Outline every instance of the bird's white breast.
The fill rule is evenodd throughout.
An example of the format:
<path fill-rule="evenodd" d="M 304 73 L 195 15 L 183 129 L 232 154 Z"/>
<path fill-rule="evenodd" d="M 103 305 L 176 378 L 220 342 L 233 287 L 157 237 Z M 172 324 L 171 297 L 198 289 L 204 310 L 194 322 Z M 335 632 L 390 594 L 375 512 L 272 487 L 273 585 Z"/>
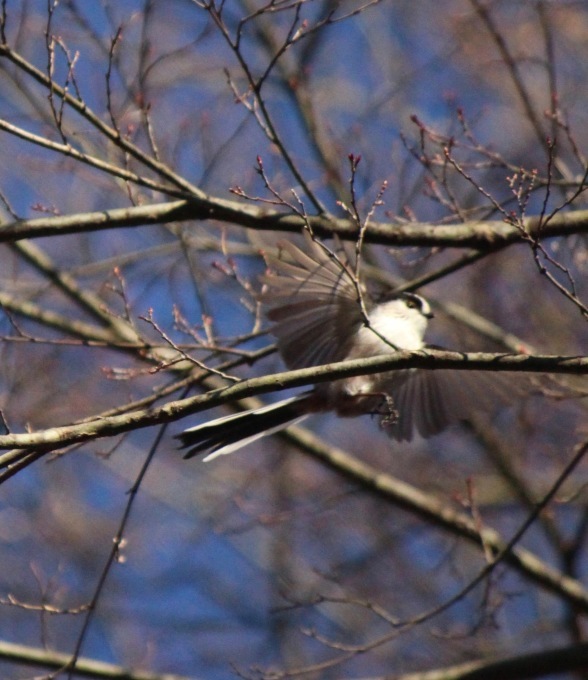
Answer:
<path fill-rule="evenodd" d="M 407 307 L 400 301 L 395 300 L 376 306 L 370 315 L 370 326 L 377 332 L 373 333 L 367 326 L 359 331 L 365 336 L 379 334 L 395 347 L 399 349 L 421 349 L 424 344 L 423 339 L 427 324 L 427 320 L 419 311 Z M 380 345 L 379 353 L 385 353 L 393 351 L 389 344 L 378 338 Z"/>

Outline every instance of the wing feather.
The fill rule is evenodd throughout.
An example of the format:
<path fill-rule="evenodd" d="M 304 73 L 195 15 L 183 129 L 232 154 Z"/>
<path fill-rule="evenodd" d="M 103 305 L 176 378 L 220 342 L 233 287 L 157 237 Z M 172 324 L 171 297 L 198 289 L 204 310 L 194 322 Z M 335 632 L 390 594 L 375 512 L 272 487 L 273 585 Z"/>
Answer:
<path fill-rule="evenodd" d="M 268 307 L 267 316 L 273 324 L 271 331 L 277 338 L 279 350 L 288 368 L 301 368 L 343 360 L 348 355 L 350 343 L 363 322 L 357 289 L 352 274 L 345 264 L 326 251 L 305 234 L 307 253 L 288 241 L 279 243 L 281 251 L 289 257 L 289 262 L 272 256 L 267 259 L 272 272 L 261 278 L 266 287 L 258 299 Z"/>
<path fill-rule="evenodd" d="M 399 417 L 396 422 L 389 422 L 384 418 L 381 424 L 389 436 L 399 441 L 411 440 L 416 433 L 425 438 L 438 433 L 451 424 L 469 419 L 477 412 L 495 412 L 502 407 L 509 405 L 532 391 L 531 380 L 526 374 L 513 374 L 483 371 L 427 370 L 411 369 L 392 373 L 382 386 L 382 391 L 391 396 Z"/>

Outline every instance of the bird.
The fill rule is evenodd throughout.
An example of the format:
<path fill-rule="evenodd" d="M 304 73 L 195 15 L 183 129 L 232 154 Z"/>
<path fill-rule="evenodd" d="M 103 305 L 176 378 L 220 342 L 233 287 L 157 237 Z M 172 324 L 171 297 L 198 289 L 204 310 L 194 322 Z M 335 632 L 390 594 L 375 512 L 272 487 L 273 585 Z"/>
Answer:
<path fill-rule="evenodd" d="M 279 255 L 268 256 L 269 272 L 261 277 L 263 286 L 258 298 L 271 325 L 271 333 L 276 337 L 278 351 L 288 369 L 300 369 L 348 360 L 391 354 L 399 350 L 418 350 L 427 348 L 425 336 L 429 321 L 434 317 L 429 301 L 412 291 L 389 295 L 377 300 L 370 296 L 348 261 L 305 232 L 303 249 L 290 241 L 278 241 Z M 303 420 L 314 413 L 335 412 L 339 417 L 374 416 L 390 438 L 399 442 L 410 441 L 417 434 L 425 438 L 435 435 L 454 423 L 467 420 L 477 412 L 494 411 L 516 399 L 521 393 L 506 374 L 475 371 L 402 369 L 338 379 L 315 385 L 313 389 L 259 408 L 225 416 L 187 429 L 177 435 L 187 459 L 206 452 L 205 462 L 230 453 Z"/>

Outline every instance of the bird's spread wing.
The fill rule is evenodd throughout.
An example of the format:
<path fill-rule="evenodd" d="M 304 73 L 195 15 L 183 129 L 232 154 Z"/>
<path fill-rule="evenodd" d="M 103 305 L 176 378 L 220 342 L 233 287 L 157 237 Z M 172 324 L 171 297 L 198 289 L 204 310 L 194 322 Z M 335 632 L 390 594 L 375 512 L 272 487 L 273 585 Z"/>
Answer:
<path fill-rule="evenodd" d="M 283 254 L 289 256 L 287 261 L 273 257 L 267 258 L 272 272 L 262 278 L 265 288 L 259 298 L 268 308 L 267 317 L 273 323 L 272 332 L 277 338 L 279 350 L 287 366 L 292 369 L 324 364 L 343 360 L 347 355 L 350 343 L 363 321 L 357 290 L 352 274 L 345 265 L 306 235 L 306 253 L 287 241 L 279 244 Z"/>
<path fill-rule="evenodd" d="M 531 391 L 532 385 L 528 375 L 484 371 L 428 370 L 413 369 L 393 372 L 382 386 L 382 392 L 392 397 L 393 407 L 397 413 L 397 418 L 382 418 L 382 426 L 388 435 L 399 441 L 410 440 L 417 433 L 424 437 L 428 437 L 440 432 L 450 424 L 469 419 L 478 412 L 492 413 L 504 406 L 511 404 Z"/>

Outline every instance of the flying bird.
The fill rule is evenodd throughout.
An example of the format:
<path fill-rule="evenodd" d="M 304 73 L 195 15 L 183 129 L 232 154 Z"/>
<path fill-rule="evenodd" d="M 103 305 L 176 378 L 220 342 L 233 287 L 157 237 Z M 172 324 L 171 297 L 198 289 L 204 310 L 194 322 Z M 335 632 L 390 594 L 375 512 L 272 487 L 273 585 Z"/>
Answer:
<path fill-rule="evenodd" d="M 264 307 L 282 359 L 289 369 L 299 369 L 347 360 L 390 354 L 398 350 L 419 350 L 427 347 L 424 338 L 428 323 L 433 316 L 429 302 L 415 293 L 401 293 L 375 302 L 358 281 L 349 264 L 305 233 L 305 250 L 288 241 L 279 242 L 281 257 L 268 257 L 271 272 L 262 277 L 264 286 L 259 298 Z M 492 411 L 515 400 L 523 392 L 507 374 L 476 371 L 402 369 L 338 379 L 317 385 L 309 391 L 256 409 L 225 416 L 185 430 L 177 436 L 186 452 L 184 459 L 206 452 L 206 461 L 231 452 L 303 420 L 313 413 L 333 412 L 342 417 L 375 415 L 384 431 L 395 441 L 410 441 L 416 433 L 423 437 L 435 435 L 453 423 L 471 418 L 475 412 Z"/>

